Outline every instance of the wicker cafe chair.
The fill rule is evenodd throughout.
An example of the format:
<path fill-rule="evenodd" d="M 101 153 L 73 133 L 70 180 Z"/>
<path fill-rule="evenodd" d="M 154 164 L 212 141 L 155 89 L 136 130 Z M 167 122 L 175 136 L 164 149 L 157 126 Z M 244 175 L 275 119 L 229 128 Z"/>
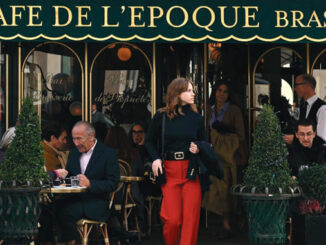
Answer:
<path fill-rule="evenodd" d="M 114 205 L 115 209 L 116 210 L 121 212 L 123 223 L 124 226 L 126 231 L 129 231 L 128 219 L 130 216 L 133 210 L 136 206 L 136 204 L 131 194 L 131 184 L 132 183 L 129 182 L 125 183 L 125 189 L 123 195 L 122 202 Z M 121 159 L 118 159 L 119 165 L 121 166 L 120 170 L 124 168 L 124 170 L 120 172 L 121 176 L 132 176 L 132 170 L 128 162 L 125 161 Z M 134 214 L 134 217 L 138 239 L 139 241 L 141 238 L 141 233 L 137 216 L 138 215 Z"/>
<path fill-rule="evenodd" d="M 90 233 L 92 230 L 94 226 L 99 230 L 103 237 L 106 245 L 110 245 L 108 231 L 107 227 L 107 223 L 102 221 L 98 221 L 85 219 L 82 219 L 77 222 L 77 229 L 80 235 L 81 239 L 82 245 L 87 245 L 88 243 Z M 124 183 L 120 182 L 116 190 L 112 193 L 111 193 L 109 205 L 110 210 L 113 204 L 114 198 L 116 194 L 117 193 L 123 189 Z M 121 167 L 119 165 L 120 169 L 120 173 L 121 171 Z"/>
<path fill-rule="evenodd" d="M 288 245 L 292 245 L 292 234 L 293 230 L 292 223 L 292 218 L 290 217 L 286 222 L 286 223 L 288 226 L 288 233 L 287 237 L 288 241 Z"/>
<path fill-rule="evenodd" d="M 148 233 L 149 237 L 151 235 L 152 221 L 152 214 L 155 203 L 157 204 L 158 216 L 160 211 L 162 199 L 162 195 L 159 196 L 148 196 L 146 200 L 148 204 L 147 208 L 148 220 Z"/>

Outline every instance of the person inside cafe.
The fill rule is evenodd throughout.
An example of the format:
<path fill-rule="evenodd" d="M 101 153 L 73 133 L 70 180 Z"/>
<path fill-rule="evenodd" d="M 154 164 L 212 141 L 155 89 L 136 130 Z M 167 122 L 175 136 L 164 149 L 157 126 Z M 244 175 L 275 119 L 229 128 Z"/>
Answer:
<path fill-rule="evenodd" d="M 98 109 L 100 104 L 95 102 L 93 103 L 92 104 L 92 121 L 93 125 L 98 122 L 103 123 L 106 125 L 107 129 L 109 129 L 115 124 L 108 118 Z"/>
<path fill-rule="evenodd" d="M 146 127 L 144 123 L 140 122 L 135 122 L 131 127 L 129 131 L 129 138 L 132 145 L 138 152 L 142 162 L 145 168 L 150 166 L 151 159 L 145 147 Z"/>
<path fill-rule="evenodd" d="M 145 175 L 148 176 L 148 178 L 146 178 L 145 182 L 141 183 L 140 184 L 145 201 L 146 200 L 148 196 L 155 196 L 157 197 L 161 195 L 161 189 L 159 184 L 155 183 L 152 182 L 149 178 L 149 173 L 151 172 L 151 167 L 152 161 L 150 156 L 145 147 L 145 142 L 147 127 L 145 123 L 140 121 L 135 123 L 134 123 L 130 129 L 129 133 L 129 137 L 134 147 L 138 150 L 142 163 L 143 163 Z"/>
<path fill-rule="evenodd" d="M 299 120 L 308 119 L 312 120 L 316 125 L 316 132 L 319 137 L 326 141 L 326 103 L 315 94 L 316 84 L 316 80 L 312 75 L 308 74 L 302 74 L 297 76 L 294 84 L 296 93 L 297 93 L 298 97 L 302 98 L 300 105 L 300 111 Z M 292 144 L 294 139 L 295 139 L 293 134 L 287 134 L 282 136 L 287 144 Z"/>
<path fill-rule="evenodd" d="M 15 136 L 15 127 L 11 127 L 6 130 L 1 139 L 0 144 L 0 165 L 4 160 L 6 155 L 6 151 L 8 148 L 10 144 Z"/>
<path fill-rule="evenodd" d="M 123 160 L 127 162 L 130 166 L 132 171 L 132 176 L 144 177 L 144 167 L 138 152 L 132 145 L 124 128 L 120 126 L 113 126 L 109 130 L 104 143 L 108 146 L 114 149 L 118 153 L 118 158 Z M 145 217 L 145 201 L 143 193 L 138 182 L 131 182 L 131 193 L 134 200 L 136 204 L 136 213 L 141 231 L 141 234 L 143 238 L 146 236 Z"/>
<path fill-rule="evenodd" d="M 288 160 L 291 170 L 293 178 L 297 177 L 299 172 L 301 168 L 307 167 L 313 163 L 326 164 L 326 150 L 325 141 L 316 135 L 316 127 L 315 123 L 311 120 L 307 119 L 302 119 L 304 120 L 299 121 L 297 125 L 295 135 L 298 140 L 293 142 L 293 144 L 289 146 L 289 151 Z"/>
<path fill-rule="evenodd" d="M 110 194 L 116 189 L 120 179 L 120 172 L 116 152 L 110 148 L 97 141 L 95 135 L 95 131 L 92 125 L 87 122 L 79 121 L 74 126 L 72 130 L 72 138 L 75 146 L 70 152 L 67 163 L 66 168 L 68 172 L 68 177 L 77 176 L 81 187 L 86 187 L 88 191 L 81 193 L 67 196 L 61 200 L 58 206 L 57 214 L 62 233 L 63 240 L 68 242 L 69 245 L 75 244 L 75 241 L 78 237 L 76 223 L 79 219 L 83 218 L 100 221 L 107 221 L 109 217 L 109 202 Z"/>

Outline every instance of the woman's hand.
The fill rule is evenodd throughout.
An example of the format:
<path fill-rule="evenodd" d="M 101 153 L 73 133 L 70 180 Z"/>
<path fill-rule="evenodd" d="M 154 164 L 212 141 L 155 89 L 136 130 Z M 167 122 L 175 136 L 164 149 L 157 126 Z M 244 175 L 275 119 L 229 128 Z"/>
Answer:
<path fill-rule="evenodd" d="M 193 142 L 191 142 L 189 149 L 190 152 L 194 154 L 198 154 L 199 153 L 199 149 L 197 145 Z"/>
<path fill-rule="evenodd" d="M 154 175 L 155 176 L 157 177 L 159 173 L 159 170 L 161 174 L 163 174 L 162 165 L 162 161 L 161 159 L 157 159 L 153 162 L 152 167 L 152 168 Z"/>

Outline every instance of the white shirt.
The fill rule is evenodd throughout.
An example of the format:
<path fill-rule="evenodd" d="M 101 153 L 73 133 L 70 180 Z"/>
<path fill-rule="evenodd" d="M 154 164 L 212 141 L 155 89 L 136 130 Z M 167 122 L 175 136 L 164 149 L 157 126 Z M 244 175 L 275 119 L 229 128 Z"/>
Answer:
<path fill-rule="evenodd" d="M 97 141 L 95 138 L 95 142 L 93 146 L 88 152 L 84 153 L 81 154 L 80 161 L 81 173 L 84 174 L 88 165 L 90 159 L 93 153 L 93 151 L 97 143 Z"/>
<path fill-rule="evenodd" d="M 323 139 L 325 142 L 326 140 L 326 105 L 322 105 L 318 110 L 316 115 L 317 123 L 317 135 Z M 314 95 L 307 100 L 308 106 L 307 104 L 306 117 L 310 114 L 309 113 L 311 108 L 318 98 L 318 96 L 316 95 Z"/>

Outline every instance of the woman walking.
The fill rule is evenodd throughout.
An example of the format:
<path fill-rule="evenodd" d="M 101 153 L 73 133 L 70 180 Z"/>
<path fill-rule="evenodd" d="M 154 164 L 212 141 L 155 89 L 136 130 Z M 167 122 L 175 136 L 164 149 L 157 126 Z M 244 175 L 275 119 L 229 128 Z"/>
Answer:
<path fill-rule="evenodd" d="M 223 229 L 219 230 L 218 239 L 226 239 L 230 238 L 231 234 L 230 216 L 233 214 L 239 214 L 241 209 L 235 205 L 237 205 L 236 199 L 230 193 L 231 186 L 241 182 L 242 174 L 243 169 L 247 162 L 246 142 L 244 124 L 240 108 L 230 101 L 230 85 L 225 82 L 221 81 L 216 84 L 212 92 L 215 99 L 214 105 L 208 107 L 207 116 L 208 127 L 210 134 L 210 139 L 215 151 L 218 155 L 224 169 L 224 177 L 222 181 L 212 175 L 210 178 L 212 182 L 208 192 L 205 193 L 202 205 L 209 211 L 222 216 L 223 222 Z M 242 217 L 238 218 L 239 226 L 242 226 Z"/>
<path fill-rule="evenodd" d="M 193 142 L 205 140 L 205 132 L 204 121 L 201 115 L 197 111 L 194 101 L 193 83 L 189 80 L 184 78 L 176 78 L 168 85 L 166 100 L 166 106 L 158 111 L 155 115 L 150 124 L 146 139 L 145 146 L 153 160 L 152 169 L 155 176 L 165 173 L 166 182 L 161 185 L 163 196 L 161 211 L 161 218 L 164 224 L 163 231 L 164 240 L 167 245 L 195 245 L 197 241 L 201 201 L 201 187 L 198 175 L 198 166 L 193 166 L 189 164 L 189 160 L 192 154 L 199 154 L 199 147 Z M 157 146 L 164 141 L 164 151 L 162 154 Z M 165 126 L 162 134 L 162 123 Z M 164 156 L 164 162 L 162 162 L 162 156 Z M 164 140 L 160 137 L 164 135 Z"/>

